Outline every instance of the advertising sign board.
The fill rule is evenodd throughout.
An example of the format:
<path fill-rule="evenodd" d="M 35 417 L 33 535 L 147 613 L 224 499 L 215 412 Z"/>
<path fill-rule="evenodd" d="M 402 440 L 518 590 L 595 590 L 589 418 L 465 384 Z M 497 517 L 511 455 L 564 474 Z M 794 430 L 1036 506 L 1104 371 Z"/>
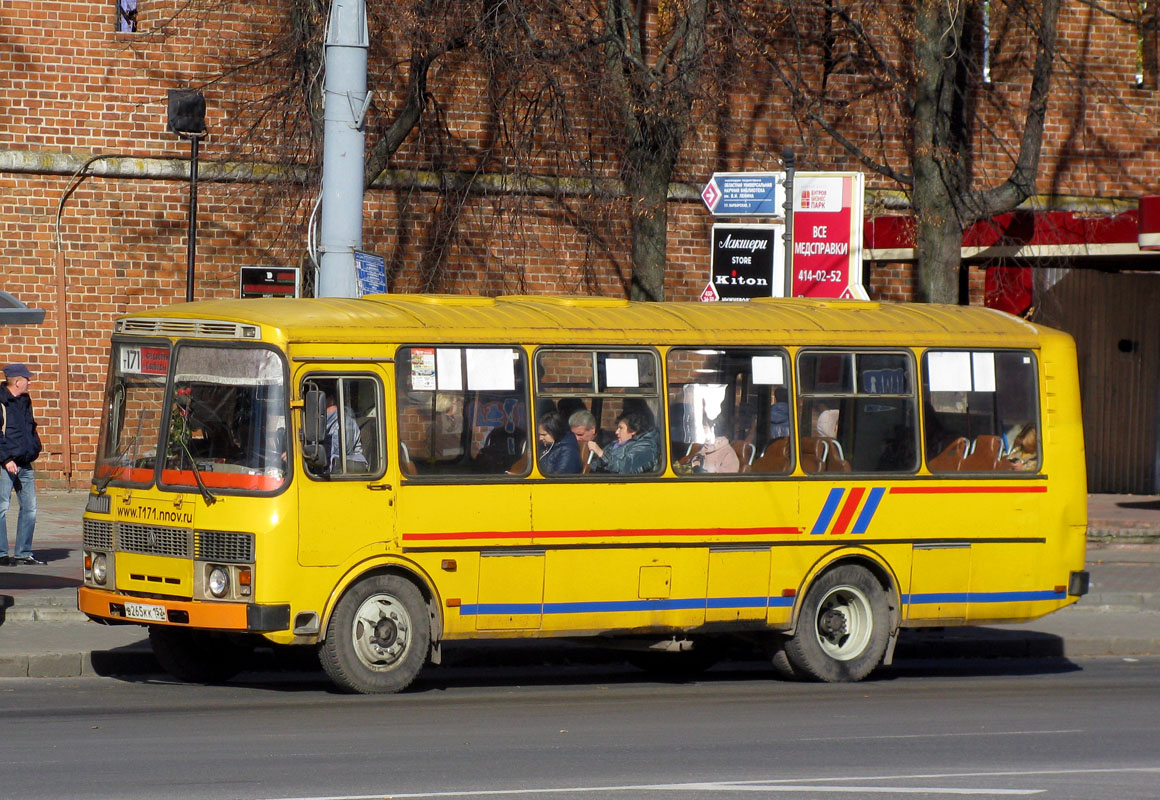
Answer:
<path fill-rule="evenodd" d="M 714 224 L 712 230 L 712 249 L 710 286 L 713 291 L 702 294 L 702 300 L 742 301 L 755 297 L 781 296 L 784 283 L 782 267 L 784 248 L 781 244 L 784 226 L 776 224 Z"/>
<path fill-rule="evenodd" d="M 240 277 L 239 298 L 274 297 L 299 297 L 299 269 L 295 267 L 259 267 L 245 266 L 240 268 Z"/>
<path fill-rule="evenodd" d="M 862 284 L 862 243 L 864 180 L 862 173 L 818 173 L 798 172 L 793 183 L 793 235 L 792 296 L 800 297 L 868 299 Z"/>

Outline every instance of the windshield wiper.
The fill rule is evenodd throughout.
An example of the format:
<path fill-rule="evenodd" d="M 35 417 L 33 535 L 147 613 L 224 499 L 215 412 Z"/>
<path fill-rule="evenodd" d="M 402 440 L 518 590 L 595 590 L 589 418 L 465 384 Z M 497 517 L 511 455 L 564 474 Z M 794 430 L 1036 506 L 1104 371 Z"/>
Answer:
<path fill-rule="evenodd" d="M 103 494 L 106 490 L 110 482 L 116 477 L 119 470 L 115 469 L 106 476 L 98 481 L 95 481 L 97 488 L 97 494 Z M 138 437 L 134 436 L 113 458 L 114 463 L 120 462 L 129 451 L 135 447 Z"/>
<path fill-rule="evenodd" d="M 201 476 L 201 471 L 188 446 L 188 437 L 184 430 L 178 440 L 185 455 L 189 460 L 199 490 L 207 506 L 214 504 L 217 500 L 216 496 L 212 494 L 204 482 Z"/>

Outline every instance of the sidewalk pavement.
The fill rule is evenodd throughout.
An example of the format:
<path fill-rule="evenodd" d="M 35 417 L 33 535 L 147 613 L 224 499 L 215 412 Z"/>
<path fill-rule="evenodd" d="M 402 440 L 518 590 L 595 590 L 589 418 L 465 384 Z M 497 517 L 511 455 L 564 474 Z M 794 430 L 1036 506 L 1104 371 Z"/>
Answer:
<path fill-rule="evenodd" d="M 1160 655 L 1160 496 L 1089 495 L 1088 568 L 1091 574 L 1091 591 L 1074 606 L 1035 621 L 1016 625 L 974 626 L 902 632 L 895 659 L 954 657 L 1055 657 Z M 81 581 L 81 522 L 87 491 L 39 490 L 34 553 L 48 563 L 43 566 L 0 567 L 0 677 L 65 677 L 159 672 L 142 626 L 106 626 L 93 623 L 76 609 L 76 590 Z M 15 500 L 8 516 L 9 546 L 14 545 L 17 508 Z"/>

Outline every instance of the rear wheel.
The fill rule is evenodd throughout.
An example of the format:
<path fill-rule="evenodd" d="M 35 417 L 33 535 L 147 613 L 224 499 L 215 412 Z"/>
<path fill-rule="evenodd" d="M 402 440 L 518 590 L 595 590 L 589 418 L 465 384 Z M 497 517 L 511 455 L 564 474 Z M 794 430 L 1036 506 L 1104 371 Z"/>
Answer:
<path fill-rule="evenodd" d="M 885 591 L 872 574 L 862 567 L 847 565 L 826 572 L 810 587 L 803 602 L 796 633 L 785 642 L 784 657 L 794 674 L 826 682 L 858 681 L 867 676 L 883 660 L 889 637 L 889 610 Z"/>
<path fill-rule="evenodd" d="M 788 637 L 774 633 L 767 644 L 767 652 L 775 673 L 781 678 L 787 680 L 800 680 L 801 676 L 790 662 L 785 650 Z"/>
<path fill-rule="evenodd" d="M 430 622 L 426 604 L 416 586 L 404 578 L 394 575 L 379 575 L 358 582 L 342 596 L 328 624 L 325 640 L 319 649 L 320 662 L 331 679 L 343 690 L 361 693 L 388 693 L 401 691 L 410 685 L 425 664 L 430 644 Z"/>
<path fill-rule="evenodd" d="M 244 668 L 247 656 L 252 652 L 252 648 L 245 646 L 226 634 L 155 625 L 149 627 L 149 639 L 155 656 L 162 669 L 182 681 L 213 684 L 228 681 Z"/>

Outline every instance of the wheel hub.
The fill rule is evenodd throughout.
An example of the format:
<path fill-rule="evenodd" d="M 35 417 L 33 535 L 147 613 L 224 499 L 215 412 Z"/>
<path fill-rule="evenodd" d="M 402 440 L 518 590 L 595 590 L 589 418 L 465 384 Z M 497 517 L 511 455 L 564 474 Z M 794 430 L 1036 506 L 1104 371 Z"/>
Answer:
<path fill-rule="evenodd" d="M 835 641 L 848 633 L 847 617 L 840 609 L 831 609 L 826 611 L 820 616 L 818 624 L 819 630 L 822 635 L 831 640 Z"/>
<path fill-rule="evenodd" d="M 352 637 L 355 652 L 360 661 L 370 669 L 378 671 L 391 669 L 405 656 L 411 643 L 411 619 L 403 605 L 394 597 L 387 595 L 375 595 L 364 601 L 357 611 L 353 622 Z"/>

